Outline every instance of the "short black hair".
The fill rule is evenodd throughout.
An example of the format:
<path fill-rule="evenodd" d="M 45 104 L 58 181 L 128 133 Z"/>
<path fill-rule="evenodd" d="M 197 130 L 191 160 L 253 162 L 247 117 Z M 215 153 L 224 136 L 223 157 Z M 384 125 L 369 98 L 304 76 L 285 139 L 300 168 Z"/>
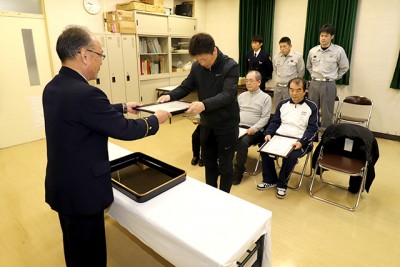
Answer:
<path fill-rule="evenodd" d="M 331 35 L 335 35 L 335 28 L 330 24 L 325 24 L 320 28 L 319 33 L 319 34 L 323 33 L 327 33 Z"/>
<path fill-rule="evenodd" d="M 281 43 L 288 43 L 286 44 L 291 45 L 291 39 L 290 38 L 285 36 L 286 37 L 282 37 L 279 41 L 279 45 Z"/>
<path fill-rule="evenodd" d="M 56 50 L 61 62 L 65 62 L 65 60 L 72 59 L 77 55 L 82 48 L 91 46 L 93 43 L 93 38 L 90 32 L 86 28 L 79 26 L 74 25 L 70 25 L 65 29 L 57 39 Z"/>
<path fill-rule="evenodd" d="M 263 43 L 264 41 L 263 40 L 263 36 L 261 35 L 256 35 L 252 37 L 252 42 L 256 42 Z"/>
<path fill-rule="evenodd" d="M 193 35 L 190 40 L 189 47 L 189 52 L 191 56 L 194 56 L 202 54 L 213 54 L 215 46 L 215 42 L 213 38 L 209 34 L 205 33 L 200 33 Z"/>
<path fill-rule="evenodd" d="M 307 81 L 305 79 L 298 77 L 294 77 L 296 78 L 292 78 L 288 83 L 288 89 L 290 89 L 290 84 L 293 83 L 297 85 L 302 85 L 302 88 L 304 92 L 306 91 Z"/>

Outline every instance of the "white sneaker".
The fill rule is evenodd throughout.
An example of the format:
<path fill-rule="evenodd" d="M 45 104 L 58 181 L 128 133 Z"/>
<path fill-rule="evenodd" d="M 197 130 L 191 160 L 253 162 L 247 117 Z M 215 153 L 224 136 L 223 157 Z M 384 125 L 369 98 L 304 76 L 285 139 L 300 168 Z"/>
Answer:
<path fill-rule="evenodd" d="M 257 184 L 257 189 L 260 190 L 264 190 L 275 187 L 278 185 L 276 184 L 271 184 L 262 182 L 262 183 Z"/>
<path fill-rule="evenodd" d="M 276 196 L 281 199 L 285 198 L 286 194 L 286 191 L 288 191 L 284 188 L 277 188 L 277 191 Z"/>

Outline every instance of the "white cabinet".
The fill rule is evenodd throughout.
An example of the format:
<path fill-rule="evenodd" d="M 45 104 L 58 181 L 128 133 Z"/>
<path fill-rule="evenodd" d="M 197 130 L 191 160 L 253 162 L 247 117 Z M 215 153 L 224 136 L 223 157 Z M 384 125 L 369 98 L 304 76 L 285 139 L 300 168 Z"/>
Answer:
<path fill-rule="evenodd" d="M 168 75 L 170 71 L 169 68 L 169 40 L 168 36 L 139 35 L 138 34 L 139 50 L 139 66 L 138 68 L 140 76 L 140 79 L 156 78 L 160 78 L 160 74 Z"/>
<path fill-rule="evenodd" d="M 172 16 L 168 16 L 168 30 L 171 35 L 182 36 L 187 36 L 191 37 L 193 35 L 197 32 L 197 21 L 195 18 L 178 16 L 174 15 L 170 15 Z"/>
<path fill-rule="evenodd" d="M 121 38 L 121 34 L 106 34 L 107 51 L 106 54 L 109 59 L 108 62 L 109 69 L 111 90 L 112 100 L 113 103 L 118 103 L 127 102 L 125 86 L 124 67 L 124 63 L 123 65 L 124 60 L 122 48 Z"/>
<path fill-rule="evenodd" d="M 99 88 L 106 93 L 106 94 L 108 98 L 112 103 L 112 97 L 110 83 L 110 77 L 108 65 L 108 61 L 109 59 L 107 55 L 106 57 L 103 61 L 99 72 L 98 72 L 96 80 L 88 82 L 91 84 Z M 107 48 L 106 37 L 104 34 L 96 34 L 96 36 L 101 43 L 104 55 L 107 51 Z"/>
<path fill-rule="evenodd" d="M 156 102 L 157 98 L 157 93 L 156 88 L 164 87 L 169 85 L 169 78 L 163 78 L 159 79 L 145 80 L 140 81 L 140 85 L 141 101 L 144 104 L 152 103 Z"/>
<path fill-rule="evenodd" d="M 152 14 L 135 11 L 135 13 L 136 29 L 138 34 L 142 34 L 163 35 L 167 35 L 168 33 L 168 17 L 167 15 L 151 13 Z"/>
<path fill-rule="evenodd" d="M 106 57 L 101 67 L 96 80 L 92 84 L 103 90 L 107 95 L 111 103 L 119 103 L 132 101 L 136 102 L 140 101 L 138 82 L 137 58 L 136 53 L 136 35 L 126 35 L 106 33 L 107 34 L 95 34 L 102 44 L 103 51 Z"/>
<path fill-rule="evenodd" d="M 139 86 L 138 79 L 139 79 L 138 74 L 138 69 L 136 51 L 136 35 L 121 35 L 122 41 L 124 69 L 124 75 L 126 95 L 126 102 L 140 102 Z"/>
<path fill-rule="evenodd" d="M 171 75 L 173 76 L 177 76 L 188 75 L 189 72 L 191 67 L 191 63 L 193 62 L 193 58 L 189 53 L 189 47 L 190 38 L 186 37 L 171 37 Z"/>
<path fill-rule="evenodd" d="M 172 85 L 180 84 L 182 80 L 186 78 L 190 69 L 184 67 L 194 60 L 188 53 L 188 46 L 191 36 L 196 33 L 196 19 L 188 17 L 176 16 L 169 16 L 161 14 L 149 13 L 134 11 L 137 28 L 137 35 L 129 34 L 107 33 L 97 34 L 101 42 L 106 56 L 96 81 L 95 85 L 103 90 L 107 95 L 112 103 L 129 102 L 140 102 L 146 104 L 155 102 L 157 98 L 156 88 Z"/>

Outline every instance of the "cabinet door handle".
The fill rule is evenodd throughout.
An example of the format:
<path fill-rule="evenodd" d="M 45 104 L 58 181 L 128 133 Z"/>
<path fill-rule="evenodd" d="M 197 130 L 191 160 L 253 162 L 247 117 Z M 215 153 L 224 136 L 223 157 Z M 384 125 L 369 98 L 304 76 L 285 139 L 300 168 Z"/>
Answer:
<path fill-rule="evenodd" d="M 96 84 L 99 85 L 100 83 L 100 78 L 96 78 Z"/>
<path fill-rule="evenodd" d="M 129 83 L 130 80 L 130 76 L 131 75 L 127 74 L 126 79 Z"/>
<path fill-rule="evenodd" d="M 115 83 L 116 82 L 116 78 L 114 77 L 112 77 L 112 82 Z"/>

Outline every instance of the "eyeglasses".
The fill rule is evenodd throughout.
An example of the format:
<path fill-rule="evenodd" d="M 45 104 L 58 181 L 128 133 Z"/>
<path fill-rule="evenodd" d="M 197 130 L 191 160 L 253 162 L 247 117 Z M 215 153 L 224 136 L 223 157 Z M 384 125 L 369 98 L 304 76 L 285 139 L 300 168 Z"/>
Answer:
<path fill-rule="evenodd" d="M 106 57 L 106 55 L 99 53 L 89 49 L 86 49 L 86 50 L 95 54 L 101 57 L 103 61 Z"/>
<path fill-rule="evenodd" d="M 260 80 L 256 80 L 250 79 L 248 80 L 247 78 L 245 81 L 245 83 L 255 83 L 259 81 Z"/>

